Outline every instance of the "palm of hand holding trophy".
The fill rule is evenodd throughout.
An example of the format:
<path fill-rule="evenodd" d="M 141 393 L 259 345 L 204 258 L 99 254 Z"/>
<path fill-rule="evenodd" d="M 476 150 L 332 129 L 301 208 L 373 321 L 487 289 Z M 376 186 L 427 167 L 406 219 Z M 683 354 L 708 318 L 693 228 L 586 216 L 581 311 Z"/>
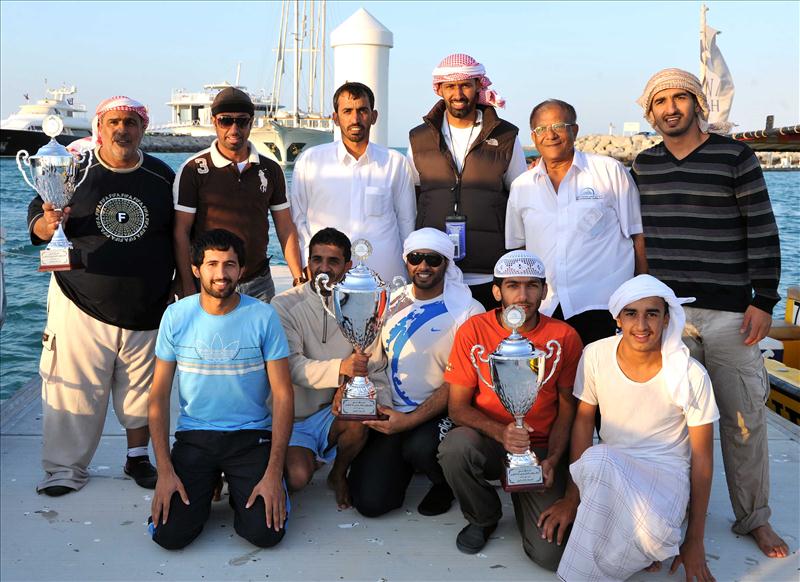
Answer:
<path fill-rule="evenodd" d="M 524 324 L 526 317 L 523 307 L 511 305 L 503 311 L 503 321 L 513 331 L 488 357 L 484 357 L 485 347 L 479 344 L 473 346 L 470 357 L 481 381 L 495 392 L 505 408 L 514 417 L 517 428 L 524 428 L 524 418 L 532 407 L 542 386 L 553 376 L 561 356 L 561 345 L 555 340 L 548 341 L 546 345 L 548 352 L 536 349 L 530 341 L 517 332 L 517 328 Z M 544 488 L 543 472 L 537 457 L 530 449 L 520 454 L 508 453 L 504 472 L 500 475 L 504 490 L 511 492 L 538 490 Z M 486 381 L 481 372 L 478 360 L 489 365 L 491 382 Z M 544 376 L 546 360 L 556 352 L 549 375 Z"/>

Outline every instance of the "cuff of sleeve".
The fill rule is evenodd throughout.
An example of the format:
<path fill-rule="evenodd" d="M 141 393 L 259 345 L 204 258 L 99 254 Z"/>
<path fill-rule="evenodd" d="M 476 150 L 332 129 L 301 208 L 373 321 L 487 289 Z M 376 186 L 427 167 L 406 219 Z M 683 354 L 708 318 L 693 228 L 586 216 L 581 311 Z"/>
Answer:
<path fill-rule="evenodd" d="M 771 315 L 775 306 L 779 301 L 779 297 L 776 299 L 764 297 L 763 295 L 755 295 L 751 303 L 751 305 Z"/>

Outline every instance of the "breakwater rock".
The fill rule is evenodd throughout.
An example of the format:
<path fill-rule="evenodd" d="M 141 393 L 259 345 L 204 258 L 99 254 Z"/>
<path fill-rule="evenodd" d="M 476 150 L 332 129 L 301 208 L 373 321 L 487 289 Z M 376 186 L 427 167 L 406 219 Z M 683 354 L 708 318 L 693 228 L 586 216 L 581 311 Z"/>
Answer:
<path fill-rule="evenodd" d="M 209 147 L 215 138 L 212 136 L 204 136 L 200 137 L 185 135 L 157 134 L 146 134 L 142 141 L 141 148 L 143 151 L 151 153 L 156 152 L 164 153 L 185 152 L 196 152 Z"/>

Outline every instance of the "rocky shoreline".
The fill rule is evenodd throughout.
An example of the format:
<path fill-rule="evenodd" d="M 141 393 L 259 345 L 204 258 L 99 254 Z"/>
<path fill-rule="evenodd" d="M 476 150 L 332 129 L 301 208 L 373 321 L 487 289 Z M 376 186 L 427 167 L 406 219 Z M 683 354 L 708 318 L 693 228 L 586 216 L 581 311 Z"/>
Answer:
<path fill-rule="evenodd" d="M 149 153 L 169 153 L 196 152 L 209 147 L 214 139 L 214 136 L 204 136 L 200 137 L 185 135 L 163 134 L 146 134 L 143 138 L 141 145 L 142 150 Z"/>

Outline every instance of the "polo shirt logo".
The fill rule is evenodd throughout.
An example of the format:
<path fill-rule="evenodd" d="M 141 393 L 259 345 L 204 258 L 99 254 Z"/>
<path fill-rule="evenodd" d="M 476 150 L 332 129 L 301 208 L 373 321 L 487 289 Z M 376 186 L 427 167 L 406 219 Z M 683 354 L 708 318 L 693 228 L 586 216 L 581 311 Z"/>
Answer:
<path fill-rule="evenodd" d="M 260 169 L 258 173 L 259 178 L 261 183 L 260 190 L 262 193 L 266 193 L 268 188 L 268 180 L 265 174 L 264 173 L 263 169 Z"/>
<path fill-rule="evenodd" d="M 194 160 L 197 165 L 197 174 L 209 174 L 209 169 L 205 158 L 198 158 Z"/>

